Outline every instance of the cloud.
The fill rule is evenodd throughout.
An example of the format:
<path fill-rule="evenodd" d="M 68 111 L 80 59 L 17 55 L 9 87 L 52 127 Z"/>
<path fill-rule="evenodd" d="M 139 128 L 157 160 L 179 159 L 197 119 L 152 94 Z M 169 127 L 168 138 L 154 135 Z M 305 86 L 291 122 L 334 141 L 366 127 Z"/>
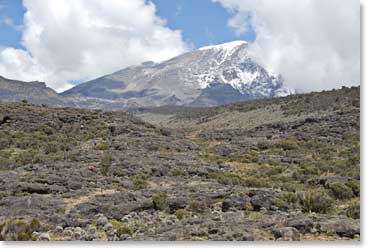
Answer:
<path fill-rule="evenodd" d="M 22 25 L 17 25 L 15 24 L 13 19 L 8 17 L 5 17 L 2 21 L 4 24 L 10 27 L 19 32 L 22 31 Z"/>
<path fill-rule="evenodd" d="M 335 0 L 331 1 L 323 0 L 279 0 L 275 1 L 263 0 L 212 0 L 220 3 L 233 15 L 227 24 L 239 34 L 245 33 L 250 22 L 245 17 L 251 15 L 251 23 L 256 33 L 256 39 L 251 48 L 252 55 L 267 68 L 276 73 L 281 73 L 285 79 L 287 85 L 306 91 L 337 88 L 343 85 L 360 85 L 360 2 L 356 0 Z"/>
<path fill-rule="evenodd" d="M 181 3 L 177 3 L 176 6 L 176 10 L 174 16 L 177 17 L 180 15 L 181 15 L 183 7 L 182 7 Z"/>
<path fill-rule="evenodd" d="M 25 80 L 43 80 L 51 87 L 59 91 L 69 87 L 68 82 L 88 80 L 133 65 L 149 60 L 156 61 L 162 61 L 182 53 L 187 49 L 179 30 L 172 30 L 166 27 L 164 20 L 155 15 L 155 4 L 142 0 L 129 1 L 113 0 L 62 0 L 54 1 L 32 0 L 24 0 L 23 4 L 26 10 L 24 17 L 22 43 L 26 50 L 7 48 L 0 51 L 0 75 Z"/>

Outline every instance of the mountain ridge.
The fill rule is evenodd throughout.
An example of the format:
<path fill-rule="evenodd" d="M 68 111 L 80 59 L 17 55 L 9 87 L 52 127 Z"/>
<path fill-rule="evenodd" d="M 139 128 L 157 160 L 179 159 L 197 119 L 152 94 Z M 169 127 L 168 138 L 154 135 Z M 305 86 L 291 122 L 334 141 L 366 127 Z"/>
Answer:
<path fill-rule="evenodd" d="M 297 92 L 293 89 L 285 87 L 282 75 L 274 75 L 255 62 L 248 54 L 249 43 L 243 41 L 234 41 L 221 44 L 206 46 L 180 55 L 160 63 L 149 61 L 144 62 L 139 65 L 134 65 L 80 84 L 68 90 L 58 94 L 44 83 L 38 82 L 24 82 L 0 77 L 0 93 L 3 101 L 18 102 L 24 99 L 37 104 L 47 104 L 51 106 L 64 106 L 96 109 L 119 110 L 143 107 L 155 107 L 171 105 L 180 106 L 208 107 L 261 98 L 269 98 L 289 95 Z"/>
<path fill-rule="evenodd" d="M 268 97 L 281 96 L 296 93 L 293 89 L 285 88 L 281 77 L 272 75 L 254 61 L 248 54 L 248 43 L 243 41 L 236 41 L 222 44 L 204 47 L 197 50 L 185 53 L 160 63 L 146 62 L 136 66 L 131 66 L 115 72 L 81 84 L 60 94 L 64 96 L 74 96 L 95 97 L 105 99 L 119 99 L 124 101 L 128 107 L 132 103 L 142 106 L 160 106 L 170 104 L 187 106 L 196 105 L 200 102 L 203 106 L 214 106 L 229 102 L 220 101 L 219 93 L 223 87 L 212 89 L 214 96 L 208 93 L 207 89 L 219 84 L 228 85 L 241 94 L 233 100 L 245 100 Z"/>

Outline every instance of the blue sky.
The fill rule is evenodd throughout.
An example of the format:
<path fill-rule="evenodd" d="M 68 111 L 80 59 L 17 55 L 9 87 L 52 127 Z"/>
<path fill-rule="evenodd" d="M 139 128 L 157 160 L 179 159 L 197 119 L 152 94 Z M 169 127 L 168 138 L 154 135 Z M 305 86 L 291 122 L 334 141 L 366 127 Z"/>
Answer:
<path fill-rule="evenodd" d="M 0 46 L 6 47 L 11 46 L 17 48 L 21 47 L 20 40 L 21 42 L 21 34 L 20 30 L 15 27 L 22 25 L 23 17 L 24 12 L 21 0 L 0 0 Z"/>
<path fill-rule="evenodd" d="M 231 15 L 218 3 L 214 3 L 209 0 L 178 0 L 174 1 L 170 0 L 153 0 L 157 9 L 157 14 L 167 20 L 167 26 L 173 29 L 178 29 L 182 30 L 184 39 L 188 44 L 192 44 L 196 47 L 201 47 L 210 44 L 217 44 L 239 39 L 248 41 L 252 41 L 255 39 L 255 35 L 253 31 L 248 32 L 241 36 L 236 36 L 235 31 L 226 25 Z"/>
<path fill-rule="evenodd" d="M 210 0 L 152 0 L 156 7 L 157 15 L 166 20 L 166 25 L 173 30 L 178 29 L 182 31 L 184 41 L 192 48 L 196 48 L 212 44 L 217 44 L 239 39 L 249 41 L 254 41 L 255 37 L 255 33 L 251 30 L 243 35 L 237 36 L 232 28 L 228 27 L 227 22 L 232 15 L 218 3 L 214 3 Z M 24 11 L 22 4 L 22 0 L 0 0 L 0 46 L 5 47 L 10 47 L 21 48 L 21 34 L 20 30 L 16 28 L 22 24 Z M 7 23 L 10 19 L 12 23 Z"/>

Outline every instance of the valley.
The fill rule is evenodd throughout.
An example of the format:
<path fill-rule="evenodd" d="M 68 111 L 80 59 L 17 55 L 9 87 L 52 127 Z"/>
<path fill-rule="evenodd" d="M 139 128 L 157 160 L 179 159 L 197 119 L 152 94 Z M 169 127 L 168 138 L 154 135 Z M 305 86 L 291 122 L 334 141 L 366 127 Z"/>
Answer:
<path fill-rule="evenodd" d="M 26 101 L 19 103 L 1 102 L 0 110 L 0 240 L 202 240 L 253 241 L 360 240 L 360 87 L 341 89 L 232 103 L 213 107 L 181 106 L 136 107 L 127 112 L 83 109 L 62 105 L 55 107 L 31 104 Z"/>

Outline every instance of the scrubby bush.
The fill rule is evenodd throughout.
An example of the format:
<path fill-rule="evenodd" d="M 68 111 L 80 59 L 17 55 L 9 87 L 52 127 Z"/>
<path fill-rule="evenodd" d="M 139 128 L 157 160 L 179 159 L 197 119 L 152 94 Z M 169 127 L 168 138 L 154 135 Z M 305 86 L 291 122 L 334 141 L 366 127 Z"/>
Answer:
<path fill-rule="evenodd" d="M 120 236 L 123 234 L 127 234 L 127 235 L 131 236 L 133 235 L 133 231 L 129 226 L 123 225 L 124 226 L 120 226 L 116 231 L 117 235 Z"/>
<path fill-rule="evenodd" d="M 271 148 L 271 143 L 268 141 L 260 141 L 257 143 L 257 147 L 261 150 L 266 150 L 270 148 Z"/>
<path fill-rule="evenodd" d="M 360 196 L 360 183 L 353 181 L 349 181 L 346 183 L 346 187 L 347 186 L 352 189 L 352 190 L 355 195 L 356 196 Z"/>
<path fill-rule="evenodd" d="M 162 210 L 166 209 L 168 205 L 167 200 L 167 194 L 163 192 L 158 192 L 160 193 L 155 193 L 152 197 L 153 205 L 156 210 Z"/>
<path fill-rule="evenodd" d="M 136 190 L 138 190 L 146 188 L 148 184 L 146 180 L 148 178 L 144 175 L 140 174 L 134 176 L 132 181 L 133 181 L 135 191 Z"/>
<path fill-rule="evenodd" d="M 33 219 L 32 219 L 29 225 L 31 229 L 35 231 L 39 231 L 41 227 L 41 224 L 39 220 L 35 218 Z"/>
<path fill-rule="evenodd" d="M 114 219 L 112 220 L 110 220 L 109 223 L 113 225 L 114 229 L 116 230 L 122 226 L 122 223 L 121 222 Z"/>
<path fill-rule="evenodd" d="M 105 153 L 102 158 L 101 163 L 100 161 L 101 171 L 102 175 L 107 176 L 112 164 L 113 160 L 113 158 L 111 154 L 109 153 Z"/>
<path fill-rule="evenodd" d="M 222 172 L 212 172 L 207 175 L 209 176 L 207 177 L 216 179 L 219 183 L 227 185 L 231 185 L 229 184 L 236 185 L 240 184 L 243 182 L 242 177 L 238 174 L 234 172 L 228 172 L 224 171 Z"/>
<path fill-rule="evenodd" d="M 115 168 L 114 167 L 113 174 L 114 176 L 121 177 L 125 176 L 127 174 L 127 170 L 123 168 L 119 167 Z"/>
<path fill-rule="evenodd" d="M 0 170 L 8 170 L 11 163 L 11 161 L 9 159 L 0 157 Z"/>
<path fill-rule="evenodd" d="M 266 179 L 254 176 L 250 176 L 243 179 L 243 184 L 247 186 L 248 187 L 253 187 L 262 188 L 268 186 L 268 181 L 267 183 Z"/>
<path fill-rule="evenodd" d="M 44 152 L 47 154 L 52 153 L 56 153 L 59 149 L 59 143 L 55 141 L 51 141 L 51 142 L 46 143 L 44 147 Z"/>
<path fill-rule="evenodd" d="M 353 196 L 354 195 L 352 189 L 347 186 L 343 183 L 339 182 L 333 182 L 329 184 L 328 183 L 328 187 L 331 191 L 336 199 L 351 199 Z"/>
<path fill-rule="evenodd" d="M 284 141 L 280 141 L 276 143 L 276 147 L 282 148 L 284 150 L 293 150 L 298 148 L 298 146 L 296 142 L 292 140 L 282 140 Z"/>
<path fill-rule="evenodd" d="M 171 175 L 174 176 L 180 176 L 184 174 L 184 171 L 182 169 L 178 168 L 174 168 L 171 172 Z"/>
<path fill-rule="evenodd" d="M 313 212 L 320 213 L 324 214 L 329 212 L 332 208 L 333 204 L 333 201 L 326 192 L 319 190 L 312 190 L 300 195 L 300 203 L 304 212 Z"/>
<path fill-rule="evenodd" d="M 355 203 L 353 204 L 346 209 L 346 215 L 351 218 L 356 219 L 360 219 L 360 205 L 359 203 Z"/>
<path fill-rule="evenodd" d="M 282 192 L 281 197 L 281 199 L 285 201 L 288 204 L 293 204 L 297 203 L 297 195 L 295 193 L 291 192 Z"/>
<path fill-rule="evenodd" d="M 106 142 L 100 142 L 102 143 L 98 143 L 96 146 L 96 149 L 99 150 L 108 150 L 109 148 L 108 144 L 104 143 Z"/>
<path fill-rule="evenodd" d="M 205 212 L 205 211 L 207 207 L 206 203 L 205 202 L 201 202 L 199 201 L 193 200 L 189 205 L 190 210 L 196 213 L 201 213 Z"/>
<path fill-rule="evenodd" d="M 191 212 L 188 211 L 184 209 L 179 209 L 177 210 L 176 210 L 175 214 L 178 219 L 180 220 L 191 215 Z"/>
<path fill-rule="evenodd" d="M 0 225 L 0 240 L 15 241 L 22 241 L 35 240 L 32 234 L 35 231 L 39 231 L 41 225 L 38 219 L 34 219 L 29 223 L 24 222 L 26 221 L 20 220 L 11 220 L 4 223 Z"/>

